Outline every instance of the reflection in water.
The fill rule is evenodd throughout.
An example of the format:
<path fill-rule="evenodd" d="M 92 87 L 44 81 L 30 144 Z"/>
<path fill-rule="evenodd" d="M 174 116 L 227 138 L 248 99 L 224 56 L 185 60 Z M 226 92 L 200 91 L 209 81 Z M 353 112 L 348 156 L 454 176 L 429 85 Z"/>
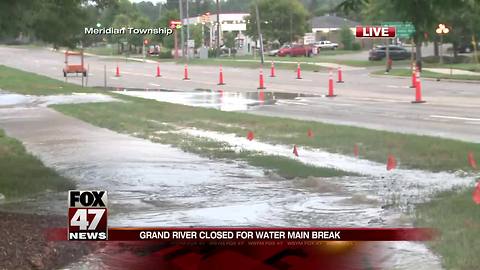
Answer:
<path fill-rule="evenodd" d="M 121 94 L 155 100 L 185 105 L 209 108 L 212 108 L 224 111 L 234 111 L 247 110 L 253 107 L 264 105 L 274 105 L 279 100 L 293 100 L 306 97 L 313 97 L 313 95 L 309 95 L 294 93 L 276 92 L 272 92 L 260 90 L 253 92 L 226 92 L 222 90 L 215 91 L 207 90 L 200 90 L 188 92 L 178 91 L 155 90 L 123 89 L 118 89 Z"/>

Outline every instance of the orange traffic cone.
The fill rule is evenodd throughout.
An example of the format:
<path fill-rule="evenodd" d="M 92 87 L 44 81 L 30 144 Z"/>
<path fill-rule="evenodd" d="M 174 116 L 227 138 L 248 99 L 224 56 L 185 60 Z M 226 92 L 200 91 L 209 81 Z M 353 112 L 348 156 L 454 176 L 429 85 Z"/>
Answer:
<path fill-rule="evenodd" d="M 297 146 L 295 145 L 294 144 L 293 153 L 296 157 L 300 156 L 298 154 Z"/>
<path fill-rule="evenodd" d="M 412 66 L 412 74 L 411 78 L 412 80 L 410 88 L 416 88 L 416 77 L 417 69 L 415 63 L 413 63 Z"/>
<path fill-rule="evenodd" d="M 357 157 L 359 156 L 359 148 L 358 144 L 354 144 L 354 149 L 353 153 L 354 151 L 354 156 Z"/>
<path fill-rule="evenodd" d="M 259 79 L 259 87 L 256 89 L 266 89 L 264 85 L 264 79 L 263 72 L 264 71 L 260 70 Z"/>
<path fill-rule="evenodd" d="M 116 77 L 120 77 L 120 72 L 118 64 L 116 67 L 116 74 L 115 75 Z"/>
<path fill-rule="evenodd" d="M 160 68 L 160 67 L 157 63 L 156 73 L 156 77 L 161 77 Z"/>
<path fill-rule="evenodd" d="M 389 171 L 395 169 L 397 166 L 397 162 L 395 158 L 391 153 L 389 156 L 388 154 L 387 163 L 387 168 L 386 166 L 387 171 Z"/>
<path fill-rule="evenodd" d="M 190 80 L 190 78 L 188 76 L 188 66 L 189 65 L 185 64 L 184 69 L 184 76 L 183 80 Z"/>
<path fill-rule="evenodd" d="M 307 131 L 307 136 L 311 138 L 315 137 L 314 136 L 314 135 L 313 131 L 309 128 Z"/>
<path fill-rule="evenodd" d="M 332 71 L 330 70 L 329 74 L 328 89 L 328 93 L 327 97 L 335 97 L 336 95 L 334 93 L 334 87 L 333 82 Z"/>
<path fill-rule="evenodd" d="M 252 141 L 254 138 L 254 133 L 252 131 L 248 131 L 247 135 L 247 139 L 250 141 Z"/>
<path fill-rule="evenodd" d="M 480 205 L 480 183 L 477 179 L 477 182 L 476 187 L 472 195 L 473 200 L 475 203 Z"/>
<path fill-rule="evenodd" d="M 340 66 L 338 68 L 337 75 L 338 73 L 338 78 L 337 83 L 344 83 L 342 74 L 342 70 Z"/>
<path fill-rule="evenodd" d="M 473 152 L 469 152 L 468 155 L 468 160 L 469 164 L 471 167 L 471 168 L 476 170 L 477 168 L 477 164 L 475 159 L 474 156 Z"/>
<path fill-rule="evenodd" d="M 301 68 L 300 63 L 297 63 L 297 78 L 295 79 L 302 79 L 301 74 Z"/>
<path fill-rule="evenodd" d="M 422 88 L 420 76 L 420 73 L 417 69 L 416 74 L 415 91 L 415 100 L 411 102 L 414 103 L 424 103 L 427 101 L 422 100 Z"/>
<path fill-rule="evenodd" d="M 275 77 L 275 68 L 273 60 L 271 63 L 270 76 L 271 77 Z"/>
<path fill-rule="evenodd" d="M 225 85 L 224 81 L 223 70 L 221 64 L 220 66 L 219 77 L 219 81 L 218 85 Z"/>

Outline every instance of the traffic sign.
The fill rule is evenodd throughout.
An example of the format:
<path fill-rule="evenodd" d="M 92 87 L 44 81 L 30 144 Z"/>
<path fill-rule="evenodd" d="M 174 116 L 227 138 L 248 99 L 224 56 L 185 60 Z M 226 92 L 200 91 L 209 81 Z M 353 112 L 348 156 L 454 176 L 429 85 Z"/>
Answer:
<path fill-rule="evenodd" d="M 414 25 L 410 22 L 383 22 L 382 25 L 383 26 L 395 27 L 396 29 L 396 36 L 400 38 L 409 38 L 415 33 L 415 29 Z"/>

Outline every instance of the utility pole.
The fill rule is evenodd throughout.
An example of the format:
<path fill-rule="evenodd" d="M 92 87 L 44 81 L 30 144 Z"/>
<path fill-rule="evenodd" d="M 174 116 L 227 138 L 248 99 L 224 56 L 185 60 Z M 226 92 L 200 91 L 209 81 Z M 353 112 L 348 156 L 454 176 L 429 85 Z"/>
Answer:
<path fill-rule="evenodd" d="M 182 27 L 180 28 L 181 34 L 181 44 L 182 58 L 186 57 L 185 56 L 185 47 L 184 49 L 185 42 L 184 38 L 183 23 L 183 18 L 184 20 L 183 13 L 183 5 L 182 0 L 179 0 L 179 6 L 180 20 L 182 24 Z"/>
<path fill-rule="evenodd" d="M 216 36 L 216 57 L 219 57 L 220 53 L 220 5 L 219 0 L 216 0 L 216 14 L 217 12 L 216 19 L 217 23 Z"/>
<path fill-rule="evenodd" d="M 187 38 L 187 54 L 186 56 L 188 61 L 190 54 L 189 56 L 190 50 L 188 43 L 190 39 L 189 19 L 189 0 L 186 0 L 186 16 L 187 20 L 186 24 Z"/>
<path fill-rule="evenodd" d="M 263 45 L 263 40 L 261 32 L 260 21 L 259 11 L 258 6 L 258 1 L 256 0 L 255 3 L 256 19 L 257 25 L 257 29 L 260 45 L 260 52 L 261 60 L 262 68 L 264 63 Z"/>

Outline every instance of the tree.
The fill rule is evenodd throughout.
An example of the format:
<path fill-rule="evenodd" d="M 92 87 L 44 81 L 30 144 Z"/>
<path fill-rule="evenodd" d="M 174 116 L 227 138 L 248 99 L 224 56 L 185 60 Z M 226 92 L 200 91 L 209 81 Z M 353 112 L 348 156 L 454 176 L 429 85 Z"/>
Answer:
<path fill-rule="evenodd" d="M 340 37 L 341 43 L 342 43 L 345 50 L 351 50 L 355 38 L 351 31 L 349 27 L 345 25 L 340 30 Z"/>
<path fill-rule="evenodd" d="M 396 17 L 403 21 L 409 21 L 414 25 L 415 29 L 414 39 L 416 46 L 416 60 L 417 64 L 421 69 L 422 59 L 421 45 L 425 38 L 425 34 L 432 30 L 437 21 L 440 9 L 447 10 L 452 13 L 458 8 L 458 1 L 452 0 L 440 0 L 436 1 L 426 0 L 407 1 L 399 0 L 394 0 L 390 1 L 384 0 L 344 0 L 337 8 L 350 13 L 352 11 L 359 12 L 364 8 L 368 8 L 368 5 L 377 1 L 387 9 L 389 14 L 396 14 Z M 371 12 L 379 11 L 381 12 L 385 12 L 385 10 L 371 9 Z"/>
<path fill-rule="evenodd" d="M 168 27 L 171 20 L 179 20 L 179 13 L 177 9 L 172 9 L 174 10 L 167 10 L 166 12 L 162 12 L 162 17 L 153 25 L 156 27 Z M 161 42 L 165 47 L 169 48 L 173 48 L 174 46 L 174 36 L 173 34 L 168 36 L 161 35 L 157 35 L 153 37 L 153 41 L 157 42 Z"/>
<path fill-rule="evenodd" d="M 305 34 L 307 27 L 307 22 L 308 14 L 303 5 L 297 0 L 259 0 L 258 5 L 261 23 L 261 28 L 264 39 L 272 41 L 277 40 L 281 43 L 284 43 L 288 41 L 294 41 L 301 37 Z M 256 23 L 255 7 L 253 4 L 250 9 L 250 14 L 247 19 L 247 34 L 256 38 L 258 38 Z"/>
<path fill-rule="evenodd" d="M 223 35 L 224 41 L 225 46 L 228 48 L 234 48 L 235 46 L 235 40 L 236 36 L 235 33 L 231 32 L 228 32 Z"/>

